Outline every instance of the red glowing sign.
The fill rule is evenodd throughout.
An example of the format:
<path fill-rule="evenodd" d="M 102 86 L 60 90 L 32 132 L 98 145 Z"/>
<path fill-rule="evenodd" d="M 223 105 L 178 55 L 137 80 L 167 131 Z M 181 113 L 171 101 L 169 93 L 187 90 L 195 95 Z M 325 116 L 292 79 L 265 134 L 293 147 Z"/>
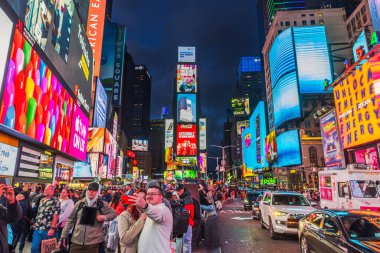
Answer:
<path fill-rule="evenodd" d="M 184 156 L 195 156 L 197 153 L 197 142 L 196 125 L 194 124 L 178 124 L 177 127 L 177 155 Z"/>

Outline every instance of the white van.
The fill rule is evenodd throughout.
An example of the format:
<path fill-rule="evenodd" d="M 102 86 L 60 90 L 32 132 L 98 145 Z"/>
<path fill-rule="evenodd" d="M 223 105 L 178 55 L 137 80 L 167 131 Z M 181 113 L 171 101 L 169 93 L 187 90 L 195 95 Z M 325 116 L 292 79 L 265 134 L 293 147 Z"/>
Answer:
<path fill-rule="evenodd" d="M 320 203 L 321 208 L 345 210 L 357 209 L 375 211 L 380 212 L 380 170 L 367 170 L 349 169 L 352 167 L 348 165 L 348 169 L 319 171 L 319 181 Z"/>

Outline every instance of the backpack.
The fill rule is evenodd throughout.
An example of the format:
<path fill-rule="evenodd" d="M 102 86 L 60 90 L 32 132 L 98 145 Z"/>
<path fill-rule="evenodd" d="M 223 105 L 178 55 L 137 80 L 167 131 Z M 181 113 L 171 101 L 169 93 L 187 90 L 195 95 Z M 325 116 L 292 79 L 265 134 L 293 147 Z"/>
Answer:
<path fill-rule="evenodd" d="M 181 237 L 181 236 L 187 232 L 189 223 L 190 213 L 189 211 L 184 208 L 183 202 L 179 202 L 179 205 L 172 206 L 173 222 L 173 228 L 172 232 L 173 234 L 173 238 Z"/>

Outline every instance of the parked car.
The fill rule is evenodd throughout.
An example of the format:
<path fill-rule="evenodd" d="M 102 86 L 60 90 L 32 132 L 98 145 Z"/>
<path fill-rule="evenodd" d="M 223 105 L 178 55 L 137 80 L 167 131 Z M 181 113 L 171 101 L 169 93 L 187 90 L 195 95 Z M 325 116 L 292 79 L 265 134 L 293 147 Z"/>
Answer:
<path fill-rule="evenodd" d="M 254 219 L 260 219 L 260 215 L 259 202 L 262 200 L 263 196 L 261 195 L 259 195 L 253 203 L 252 206 L 252 215 Z"/>
<path fill-rule="evenodd" d="M 315 210 L 314 206 L 317 204 L 308 201 L 302 194 L 293 192 L 283 192 L 276 191 L 272 192 L 265 192 L 262 199 L 259 204 L 260 214 L 260 220 L 262 229 L 268 228 L 270 232 L 270 237 L 275 240 L 278 239 L 280 234 L 290 234 L 297 235 L 298 231 L 298 223 L 300 219 L 311 212 Z"/>
<path fill-rule="evenodd" d="M 367 253 L 380 252 L 380 213 L 360 210 L 345 211 L 323 210 L 319 210 L 311 213 L 303 218 L 300 222 L 298 232 L 301 251 L 303 253 L 315 252 L 318 253 L 339 252 L 358 253 Z"/>
<path fill-rule="evenodd" d="M 244 199 L 243 200 L 244 210 L 250 210 L 252 207 L 253 202 L 256 200 L 259 195 L 262 195 L 263 191 L 258 191 L 254 190 L 256 191 L 248 191 Z"/>

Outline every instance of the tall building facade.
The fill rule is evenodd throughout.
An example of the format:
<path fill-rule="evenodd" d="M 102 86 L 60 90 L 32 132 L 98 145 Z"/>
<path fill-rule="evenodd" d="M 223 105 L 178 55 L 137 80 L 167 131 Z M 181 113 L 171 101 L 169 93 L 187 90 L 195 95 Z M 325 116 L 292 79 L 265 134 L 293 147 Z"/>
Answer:
<path fill-rule="evenodd" d="M 163 119 L 160 119 L 156 120 L 151 120 L 150 129 L 149 148 L 152 158 L 152 176 L 158 175 L 163 173 L 163 170 L 165 166 L 165 120 Z"/>

